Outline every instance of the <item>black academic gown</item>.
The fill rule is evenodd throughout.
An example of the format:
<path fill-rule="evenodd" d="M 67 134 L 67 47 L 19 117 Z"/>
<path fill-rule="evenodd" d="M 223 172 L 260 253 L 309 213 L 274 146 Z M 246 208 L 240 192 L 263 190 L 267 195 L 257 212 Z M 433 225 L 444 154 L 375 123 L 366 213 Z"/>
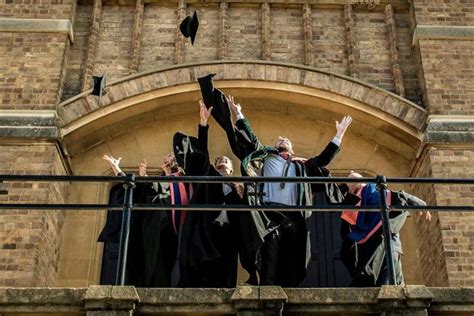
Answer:
<path fill-rule="evenodd" d="M 186 220 L 183 226 L 183 233 L 181 247 L 181 272 L 180 287 L 212 287 L 227 288 L 236 286 L 239 239 L 239 213 L 231 211 L 227 212 L 228 223 L 219 224 L 216 220 L 220 213 L 215 211 L 198 211 L 194 212 L 187 212 Z M 191 146 L 181 146 L 184 142 L 178 141 L 174 148 L 180 147 L 178 155 L 183 154 L 187 149 L 185 161 L 185 174 L 197 176 L 221 176 L 210 163 L 207 147 L 208 127 L 199 126 L 199 132 L 198 141 L 189 142 Z M 205 204 L 209 205 L 236 204 L 244 204 L 243 200 L 238 194 L 234 185 L 230 186 L 231 192 L 225 195 L 222 183 L 199 183 L 193 185 L 193 196 L 190 203 L 192 205 Z M 184 160 L 178 159 L 178 162 Z"/>
<path fill-rule="evenodd" d="M 144 263 L 143 259 L 145 255 L 144 243 L 142 226 L 143 224 L 143 217 L 141 211 L 132 211 L 131 215 L 129 236 L 128 249 L 126 272 L 126 278 L 125 282 L 127 285 L 144 286 L 145 284 Z M 105 225 L 98 238 L 98 242 L 103 242 L 109 244 L 119 244 L 122 224 L 122 211 L 108 211 Z M 124 191 L 123 184 L 119 183 L 112 187 L 109 194 L 109 205 L 116 204 L 124 204 Z M 145 184 L 138 184 L 133 192 L 133 203 L 145 203 L 150 192 Z M 115 276 L 116 271 L 110 273 Z M 119 258 L 111 258 L 116 261 Z"/>
<path fill-rule="evenodd" d="M 380 269 L 380 273 L 373 274 L 371 270 L 374 264 L 373 260 L 374 254 L 383 242 L 383 227 L 379 227 L 377 231 L 363 244 L 356 243 L 348 237 L 351 231 L 351 225 L 344 220 L 341 220 L 341 233 L 342 241 L 340 255 L 343 262 L 352 278 L 351 286 L 356 287 L 369 287 L 380 286 L 388 283 L 388 274 L 386 260 L 380 261 L 376 270 Z M 408 213 L 405 211 L 390 211 L 389 214 L 390 221 L 398 220 L 399 224 L 398 228 L 394 227 L 393 222 L 391 227 L 392 233 L 392 249 L 395 260 L 396 281 L 399 286 L 403 281 L 403 276 L 401 268 L 401 261 L 396 259 L 402 252 L 399 236 L 399 231 L 403 224 Z M 394 206 L 423 206 L 427 204 L 424 201 L 417 197 L 409 194 L 403 191 L 390 191 L 392 204 Z M 358 196 L 351 193 L 347 193 L 343 204 L 352 206 L 357 204 L 361 200 Z M 368 267 L 369 263 L 371 266 L 370 270 Z"/>

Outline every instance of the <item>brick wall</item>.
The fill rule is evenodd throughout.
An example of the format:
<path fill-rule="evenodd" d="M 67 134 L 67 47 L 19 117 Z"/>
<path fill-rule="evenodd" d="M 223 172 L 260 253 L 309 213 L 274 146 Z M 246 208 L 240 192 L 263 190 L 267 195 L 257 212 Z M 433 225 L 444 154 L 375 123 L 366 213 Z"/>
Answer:
<path fill-rule="evenodd" d="M 346 40 L 344 24 L 344 15 L 342 10 L 336 9 L 312 9 L 312 41 L 314 56 L 314 67 L 322 70 L 329 71 L 341 74 L 348 75 L 346 51 Z"/>
<path fill-rule="evenodd" d="M 385 17 L 383 12 L 378 13 L 370 12 L 356 12 L 355 17 L 355 38 L 357 49 L 359 56 L 358 71 L 358 78 L 392 92 L 394 91 L 393 77 L 391 71 L 387 28 L 385 24 Z"/>
<path fill-rule="evenodd" d="M 419 243 L 418 247 L 426 286 L 474 286 L 474 280 L 474 218 L 474 214 L 467 212 L 450 213 L 446 212 L 433 213 L 433 222 L 428 222 L 417 216 L 417 223 Z M 459 178 L 474 178 L 474 150 L 462 148 L 455 149 L 430 147 L 426 152 L 415 176 L 420 177 Z M 416 195 L 424 198 L 430 205 L 451 206 L 474 205 L 474 187 L 466 185 L 416 185 L 413 189 Z"/>
<path fill-rule="evenodd" d="M 70 0 L 4 0 L 0 6 L 0 17 L 10 17 L 28 19 L 72 19 L 75 2 L 76 1 Z"/>
<path fill-rule="evenodd" d="M 161 5 L 153 3 L 145 5 L 142 33 L 142 41 L 139 71 L 148 71 L 164 65 L 170 65 L 174 63 L 174 57 L 177 21 L 176 5 Z"/>
<path fill-rule="evenodd" d="M 0 75 L 0 109 L 55 109 L 58 99 L 63 68 L 63 58 L 68 45 L 67 34 L 43 33 L 0 33 Z"/>
<path fill-rule="evenodd" d="M 101 74 L 106 73 L 108 81 L 112 81 L 121 78 L 130 74 L 131 59 L 132 51 L 132 42 L 134 7 L 126 6 L 122 6 L 104 5 L 102 9 L 102 17 L 100 23 L 95 63 L 94 65 L 93 74 Z"/>
<path fill-rule="evenodd" d="M 271 43 L 271 60 L 280 61 L 302 64 L 304 63 L 304 49 L 303 26 L 303 13 L 302 8 L 285 8 L 275 7 L 271 6 L 271 31 L 270 35 Z"/>
<path fill-rule="evenodd" d="M 228 22 L 227 24 L 228 28 L 226 33 L 228 37 L 228 59 L 262 59 L 262 15 L 260 6 L 245 7 L 241 7 L 237 5 L 230 4 L 228 11 Z"/>
<path fill-rule="evenodd" d="M 417 22 L 418 24 L 433 25 L 448 25 L 457 26 L 474 25 L 474 2 L 470 0 L 413 0 Z"/>
<path fill-rule="evenodd" d="M 210 4 L 205 7 L 188 6 L 187 15 L 192 15 L 195 9 L 197 10 L 200 19 L 199 30 L 193 47 L 189 39 L 186 41 L 185 48 L 185 58 L 186 62 L 195 62 L 213 60 L 218 59 L 219 37 L 219 4 L 210 5 Z M 228 34 L 231 36 L 231 46 L 235 35 Z"/>
<path fill-rule="evenodd" d="M 418 216 L 413 212 L 417 228 L 417 239 L 418 243 L 417 247 L 422 268 L 423 274 L 424 284 L 428 286 L 448 286 L 448 274 L 446 266 L 446 261 L 443 244 L 443 238 L 441 232 L 441 227 L 439 213 L 433 212 L 431 222 L 424 220 L 422 216 Z M 437 205 L 435 185 L 413 185 L 411 191 L 415 195 L 421 198 L 430 205 Z M 423 156 L 418 171 L 412 176 L 417 177 L 425 177 L 429 178 L 433 176 L 431 168 L 431 154 L 436 150 L 432 149 Z"/>
<path fill-rule="evenodd" d="M 64 212 L 50 211 L 18 210 L 7 210 L 0 213 L 0 248 L 2 252 L 0 259 L 0 286 L 51 286 L 55 285 L 58 263 L 58 254 L 61 238 L 61 229 L 64 222 Z M 23 146 L 19 145 L 0 145 L 0 174 L 65 174 L 60 157 L 55 146 L 46 144 L 42 145 L 27 144 Z M 10 182 L 6 184 L 9 195 L 0 195 L 0 203 L 64 203 L 67 193 L 67 184 L 63 183 L 35 182 Z"/>
<path fill-rule="evenodd" d="M 426 107 L 431 115 L 474 115 L 473 103 L 474 99 L 474 54 L 472 49 L 473 45 L 471 40 L 449 39 L 423 39 L 417 40 L 417 48 L 421 65 L 423 96 Z M 441 212 L 438 217 L 442 242 L 437 239 L 443 248 L 443 254 L 446 264 L 448 282 L 449 286 L 474 286 L 474 227 L 473 223 L 474 217 L 472 213 L 453 213 Z M 470 178 L 474 177 L 474 151 L 472 147 L 472 138 L 468 132 L 461 138 L 455 138 L 448 144 L 434 145 L 428 152 L 430 175 L 434 177 Z M 417 25 L 428 25 L 440 27 L 447 26 L 474 26 L 474 2 L 459 0 L 444 1 L 436 0 L 413 0 L 413 18 Z M 474 205 L 474 190 L 472 186 L 450 185 L 435 185 L 434 189 L 437 205 Z M 446 139 L 450 139 L 451 132 L 446 131 Z M 449 29 L 445 29 L 445 35 L 450 35 Z M 467 120 L 465 126 L 472 130 Z"/>
<path fill-rule="evenodd" d="M 440 213 L 440 218 L 441 230 L 450 286 L 474 286 L 474 214 L 471 212 L 457 213 Z M 450 177 L 455 178 L 474 178 L 474 149 L 452 148 L 440 149 L 431 151 L 430 154 L 432 173 L 434 177 L 446 178 Z M 472 186 L 460 185 L 436 185 L 436 196 L 438 205 L 474 205 L 474 189 Z"/>
<path fill-rule="evenodd" d="M 449 40 L 423 40 L 419 42 L 419 48 L 422 60 L 424 77 L 426 98 L 430 112 L 433 114 L 474 114 L 474 108 L 472 105 L 474 100 L 474 58 L 473 41 Z"/>
<path fill-rule="evenodd" d="M 356 46 L 354 50 L 357 60 L 358 78 L 394 92 L 394 82 L 391 66 L 387 29 L 383 10 L 367 11 L 360 10 L 356 7 L 354 11 L 354 35 Z M 118 79 L 131 73 L 133 42 L 132 38 L 133 26 L 134 6 L 104 5 L 101 20 L 93 73 L 98 74 L 105 72 L 109 74 L 109 81 Z M 178 4 L 169 2 L 145 3 L 143 23 L 138 32 L 140 40 L 138 72 L 153 70 L 161 66 L 173 65 L 176 61 L 176 47 L 178 19 Z M 327 71 L 349 75 L 347 48 L 343 6 L 337 6 L 326 8 L 313 5 L 311 9 L 312 37 L 313 67 Z M 230 2 L 226 10 L 225 35 L 227 44 L 224 59 L 263 59 L 264 40 L 263 21 L 265 15 L 260 4 L 238 3 Z M 271 60 L 301 64 L 305 63 L 303 23 L 303 9 L 301 5 L 286 5 L 270 4 L 269 11 L 268 53 Z M 195 62 L 219 59 L 220 39 L 220 6 L 216 3 L 201 4 L 188 4 L 186 11 L 188 15 L 197 10 L 200 20 L 200 27 L 194 47 L 186 40 L 184 47 L 184 62 Z M 396 11 L 395 17 L 398 40 L 399 59 L 404 81 L 407 98 L 421 105 L 421 95 L 417 77 L 419 70 L 413 54 L 411 32 L 408 21 L 408 12 Z M 87 44 L 84 39 L 88 36 L 91 16 L 90 6 L 78 5 L 74 29 L 78 37 L 68 59 L 69 68 L 63 100 L 77 92 L 83 67 L 83 60 Z"/>

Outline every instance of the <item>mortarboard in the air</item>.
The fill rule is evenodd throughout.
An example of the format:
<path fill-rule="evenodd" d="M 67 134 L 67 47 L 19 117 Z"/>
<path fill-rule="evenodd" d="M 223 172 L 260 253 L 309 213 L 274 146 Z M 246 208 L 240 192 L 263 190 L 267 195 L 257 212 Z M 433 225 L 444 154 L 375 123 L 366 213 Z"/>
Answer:
<path fill-rule="evenodd" d="M 99 106 L 100 104 L 101 96 L 106 95 L 107 92 L 105 88 L 106 84 L 106 76 L 105 74 L 102 76 L 94 76 L 92 77 L 93 81 L 93 90 L 90 95 L 94 95 L 99 96 Z"/>
<path fill-rule="evenodd" d="M 180 26 L 180 30 L 184 37 L 186 38 L 190 37 L 191 41 L 192 46 L 193 45 L 198 29 L 199 25 L 199 21 L 198 16 L 196 11 L 195 10 L 192 16 L 188 16 L 181 22 Z"/>
<path fill-rule="evenodd" d="M 177 162 L 180 167 L 183 168 L 186 174 L 187 174 L 196 167 L 193 165 L 197 164 L 201 165 L 203 160 L 208 159 L 206 156 L 207 154 L 200 149 L 200 144 L 197 138 L 192 136 L 189 136 L 180 132 L 176 132 L 173 137 L 173 151 Z"/>

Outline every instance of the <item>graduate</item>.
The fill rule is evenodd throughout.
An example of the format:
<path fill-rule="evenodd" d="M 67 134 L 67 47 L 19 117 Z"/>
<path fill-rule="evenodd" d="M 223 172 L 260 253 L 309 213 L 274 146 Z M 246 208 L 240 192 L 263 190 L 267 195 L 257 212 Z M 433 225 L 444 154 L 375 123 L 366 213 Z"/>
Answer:
<path fill-rule="evenodd" d="M 165 182 L 156 183 L 137 183 L 133 196 L 133 203 L 138 204 L 143 203 L 170 206 L 170 211 L 132 211 L 128 257 L 126 271 L 126 284 L 142 287 L 177 287 L 179 280 L 179 261 L 178 257 L 179 237 L 185 218 L 185 213 L 172 209 L 172 205 L 186 205 L 191 198 L 192 190 L 190 184 Z M 118 243 L 120 235 L 122 212 L 109 212 L 106 224 L 99 237 L 99 241 Z M 178 176 L 184 174 L 177 162 L 173 152 L 164 156 L 161 168 L 166 176 Z M 123 204 L 123 189 L 121 183 L 112 188 L 109 199 L 110 204 Z M 108 163 L 116 175 L 126 175 L 119 166 L 121 158 L 116 159 L 112 156 L 104 155 L 103 159 Z M 139 176 L 147 176 L 147 164 L 144 160 L 139 166 Z"/>
<path fill-rule="evenodd" d="M 310 248 L 309 235 L 306 221 L 312 212 L 295 211 L 297 212 L 258 211 L 249 213 L 241 219 L 246 232 L 242 234 L 244 246 L 240 253 L 242 266 L 251 274 L 247 283 L 265 285 L 278 285 L 288 287 L 294 287 L 299 285 L 305 277 L 307 264 L 310 257 Z M 244 117 L 240 104 L 235 103 L 232 96 L 227 97 L 220 91 L 212 86 L 212 74 L 198 79 L 206 106 L 213 106 L 213 116 L 226 133 L 231 148 L 234 153 L 241 161 L 241 172 L 243 176 L 262 176 L 305 177 L 310 173 L 315 174 L 322 173 L 321 169 L 329 164 L 337 154 L 344 134 L 352 120 L 349 116 L 343 118 L 342 123 L 336 122 L 336 135 L 333 139 L 319 155 L 307 160 L 295 157 L 291 141 L 284 137 L 279 137 L 277 143 L 273 147 L 263 146 L 251 128 L 249 123 Z M 312 195 L 311 186 L 306 183 L 264 183 L 262 184 L 246 184 L 247 201 L 251 205 L 297 206 L 312 205 Z M 230 107 L 236 116 L 235 128 L 231 122 Z"/>
<path fill-rule="evenodd" d="M 388 271 L 385 256 L 385 249 L 381 216 L 379 212 L 349 211 L 343 211 L 341 217 L 341 234 L 342 240 L 341 257 L 352 278 L 351 287 L 372 287 L 388 284 L 389 280 Z M 401 260 L 403 252 L 399 233 L 404 224 L 409 213 L 405 211 L 390 211 L 389 216 L 393 257 L 394 262 L 396 285 L 404 285 L 404 281 Z M 346 201 L 351 200 L 355 206 L 380 206 L 380 196 L 374 183 L 348 183 L 349 191 L 346 196 Z M 426 206 L 425 202 L 419 198 L 402 191 L 393 191 L 387 190 L 387 206 Z M 348 178 L 362 178 L 361 174 L 351 171 Z M 420 212 L 420 214 L 425 213 L 425 220 L 431 220 L 431 212 Z"/>
<path fill-rule="evenodd" d="M 181 273 L 180 287 L 206 287 L 231 288 L 236 286 L 238 254 L 240 235 L 240 212 L 214 211 L 196 211 L 187 213 L 187 217 L 183 227 L 183 232 L 180 250 Z M 173 144 L 178 162 L 184 169 L 187 175 L 194 176 L 232 176 L 234 171 L 232 160 L 225 156 L 218 156 L 212 165 L 210 161 L 208 149 L 208 120 L 213 107 L 207 109 L 204 103 L 200 100 L 200 123 L 198 127 L 198 139 L 179 133 L 175 134 Z M 217 205 L 244 204 L 244 189 L 241 183 L 195 183 L 193 187 L 193 196 L 190 202 L 191 205 L 208 204 Z"/>

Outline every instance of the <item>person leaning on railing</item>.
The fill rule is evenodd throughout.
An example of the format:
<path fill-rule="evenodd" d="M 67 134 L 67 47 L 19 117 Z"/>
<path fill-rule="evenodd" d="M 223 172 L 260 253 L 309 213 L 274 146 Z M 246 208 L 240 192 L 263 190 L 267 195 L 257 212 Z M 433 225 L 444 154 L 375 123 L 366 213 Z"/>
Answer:
<path fill-rule="evenodd" d="M 383 230 L 380 212 L 350 211 L 344 211 L 341 216 L 341 235 L 342 239 L 341 252 L 341 257 L 352 278 L 351 286 L 358 287 L 371 287 L 389 284 L 389 278 L 385 255 L 385 246 L 383 240 Z M 392 251 L 394 260 L 395 280 L 396 285 L 404 285 L 404 280 L 401 262 L 402 248 L 399 233 L 409 213 L 405 211 L 390 211 L 389 216 L 391 235 Z M 380 206 L 380 196 L 374 183 L 348 183 L 349 191 L 346 196 L 348 200 L 354 201 L 356 206 Z M 402 191 L 387 191 L 386 199 L 388 208 L 392 205 L 397 206 L 426 206 L 425 202 L 419 198 Z M 363 176 L 351 170 L 348 178 L 360 178 Z M 431 212 L 419 212 L 424 215 L 426 220 L 431 220 Z"/>
<path fill-rule="evenodd" d="M 180 250 L 181 275 L 179 287 L 226 288 L 236 287 L 239 237 L 239 228 L 240 213 L 236 212 L 194 211 L 196 212 L 187 212 L 187 217 L 184 224 Z M 198 127 L 198 139 L 181 133 L 176 133 L 173 138 L 173 146 L 178 162 L 188 176 L 232 176 L 234 171 L 231 159 L 221 155 L 216 158 L 213 166 L 210 161 L 208 147 L 208 132 L 209 128 L 208 121 L 212 108 L 207 109 L 204 103 L 200 100 L 200 123 Z M 191 205 L 210 204 L 215 205 L 244 204 L 244 189 L 241 183 L 194 183 L 193 188 L 193 195 L 190 202 Z"/>
<path fill-rule="evenodd" d="M 255 273 L 252 269 L 258 271 L 261 285 L 279 285 L 289 287 L 298 286 L 305 276 L 310 253 L 309 231 L 306 225 L 306 220 L 312 212 L 286 212 L 267 211 L 265 212 L 251 212 L 251 220 L 245 228 L 248 232 L 242 235 L 247 237 L 246 243 L 251 251 L 241 256 L 250 268 L 251 282 L 256 280 Z M 279 137 L 274 147 L 262 146 L 260 142 L 242 113 L 240 104 L 235 103 L 233 96 L 227 96 L 226 101 L 237 117 L 235 132 L 241 143 L 237 151 L 241 160 L 241 171 L 243 176 L 307 177 L 308 173 L 326 166 L 331 162 L 338 152 L 344 134 L 353 119 L 349 116 L 344 117 L 340 123 L 336 121 L 336 135 L 319 155 L 309 159 L 295 158 L 291 141 L 285 137 Z M 312 199 L 311 186 L 306 183 L 266 183 L 262 185 L 250 184 L 246 185 L 249 205 L 292 206 L 312 205 Z"/>

